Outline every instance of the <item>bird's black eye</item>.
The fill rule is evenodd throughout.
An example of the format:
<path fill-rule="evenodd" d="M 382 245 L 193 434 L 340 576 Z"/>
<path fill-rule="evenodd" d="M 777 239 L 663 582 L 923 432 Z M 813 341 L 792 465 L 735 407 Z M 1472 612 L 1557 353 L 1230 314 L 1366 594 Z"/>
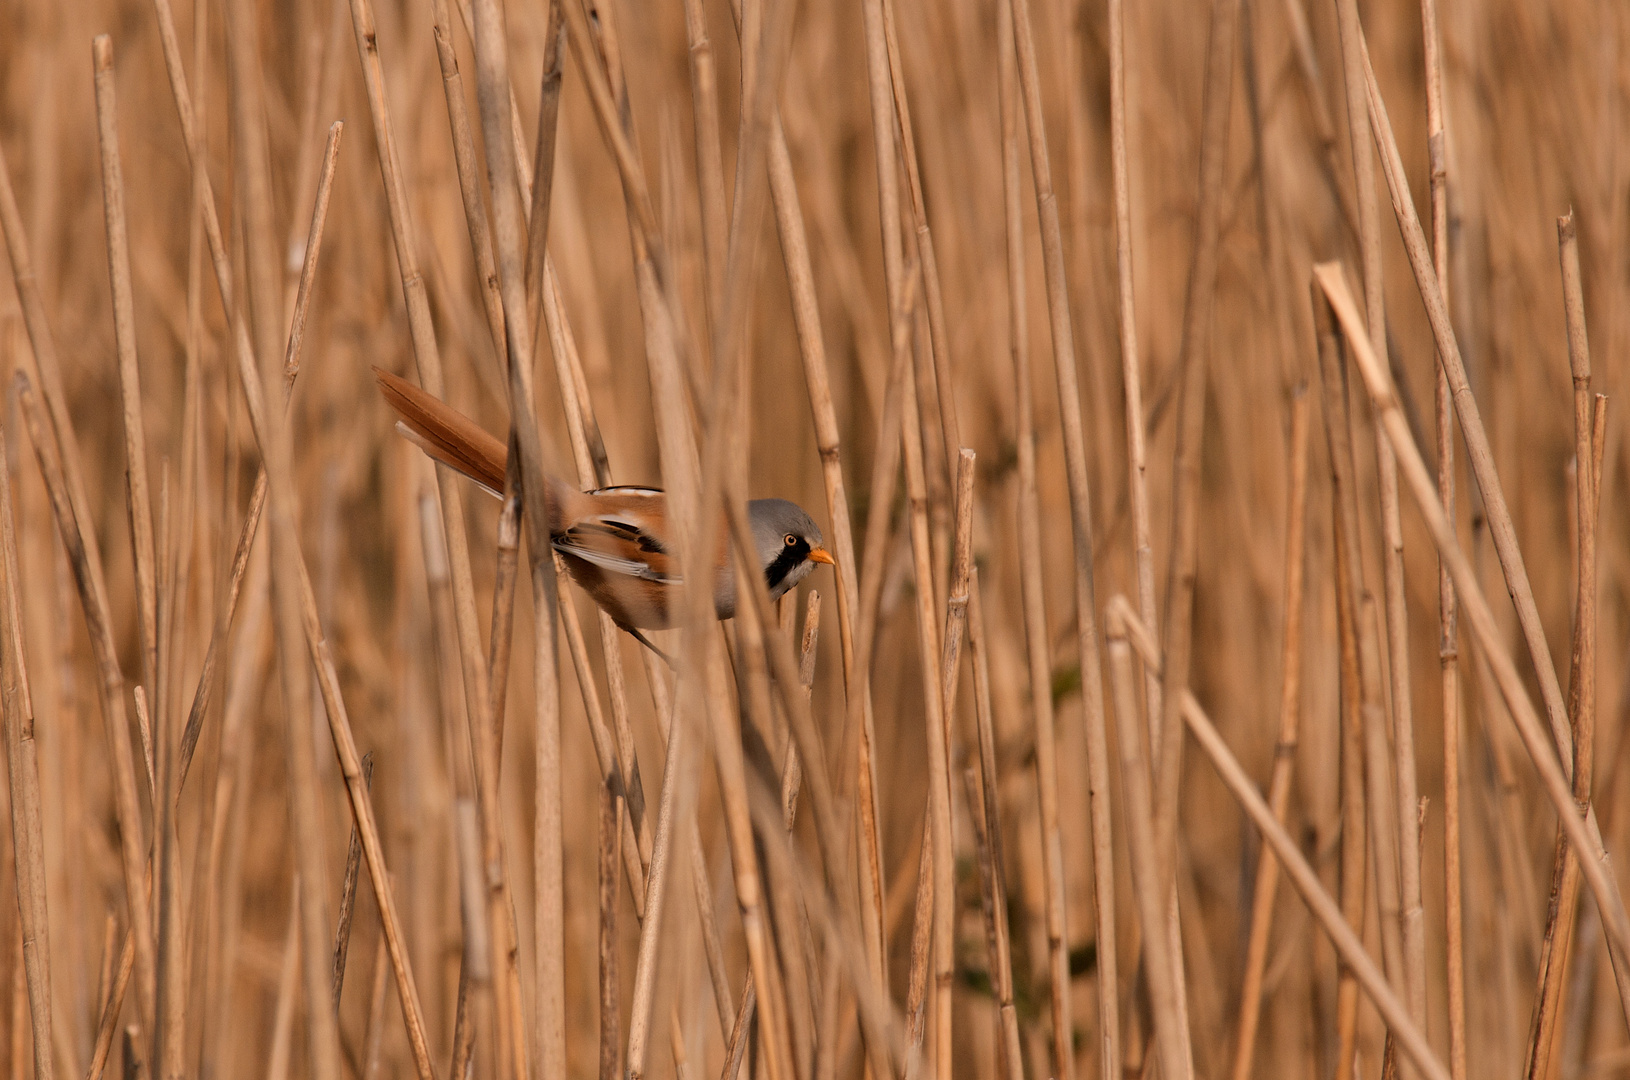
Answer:
<path fill-rule="evenodd" d="M 792 534 L 787 534 L 784 538 L 785 545 L 788 547 L 794 547 L 797 543 L 797 537 Z"/>

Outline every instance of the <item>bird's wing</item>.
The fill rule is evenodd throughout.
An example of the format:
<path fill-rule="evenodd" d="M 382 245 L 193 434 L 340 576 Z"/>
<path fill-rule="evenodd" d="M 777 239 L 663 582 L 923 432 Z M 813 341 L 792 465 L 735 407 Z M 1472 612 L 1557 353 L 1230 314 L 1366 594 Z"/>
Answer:
<path fill-rule="evenodd" d="M 561 553 L 579 558 L 609 572 L 670 585 L 682 584 L 676 561 L 665 544 L 638 520 L 638 515 L 610 512 L 579 518 L 568 528 L 553 535 L 553 547 Z"/>

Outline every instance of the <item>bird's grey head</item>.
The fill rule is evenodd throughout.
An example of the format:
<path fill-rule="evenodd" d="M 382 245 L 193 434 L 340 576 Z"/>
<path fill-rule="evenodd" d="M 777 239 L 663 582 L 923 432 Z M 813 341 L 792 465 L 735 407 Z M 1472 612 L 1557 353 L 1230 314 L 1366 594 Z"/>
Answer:
<path fill-rule="evenodd" d="M 752 500 L 748 507 L 755 545 L 771 597 L 776 599 L 795 586 L 821 562 L 831 563 L 831 556 L 824 550 L 822 533 L 809 515 L 794 503 L 781 499 Z"/>

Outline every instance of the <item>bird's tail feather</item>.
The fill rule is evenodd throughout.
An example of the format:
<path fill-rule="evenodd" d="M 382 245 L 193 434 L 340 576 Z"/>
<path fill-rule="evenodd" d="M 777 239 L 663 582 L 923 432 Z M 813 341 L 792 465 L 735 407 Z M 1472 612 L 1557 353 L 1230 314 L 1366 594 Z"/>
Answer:
<path fill-rule="evenodd" d="M 400 418 L 399 429 L 429 456 L 473 480 L 500 497 L 504 488 L 508 447 L 473 420 L 417 386 L 376 366 L 372 370 L 383 394 Z"/>

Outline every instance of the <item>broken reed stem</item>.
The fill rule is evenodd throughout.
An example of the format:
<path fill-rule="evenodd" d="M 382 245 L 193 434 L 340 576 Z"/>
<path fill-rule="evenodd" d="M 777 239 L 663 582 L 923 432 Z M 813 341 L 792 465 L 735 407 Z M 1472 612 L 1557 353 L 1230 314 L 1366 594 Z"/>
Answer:
<path fill-rule="evenodd" d="M 1268 800 L 1276 821 L 1283 826 L 1288 809 L 1301 715 L 1300 707 L 1305 576 L 1308 414 L 1309 402 L 1304 384 L 1296 389 L 1292 402 L 1290 443 L 1291 453 L 1286 535 L 1280 707 L 1280 725 Z M 1261 1006 L 1270 927 L 1280 866 L 1271 854 L 1264 852 L 1259 857 L 1253 894 L 1232 1080 L 1250 1080 Z"/>
<path fill-rule="evenodd" d="M 1622 980 L 1630 944 L 1630 920 L 1608 866 L 1594 809 L 1580 811 L 1552 744 L 1547 741 L 1541 722 L 1513 661 L 1503 647 L 1488 603 L 1435 495 L 1434 485 L 1411 439 L 1390 382 L 1390 375 L 1379 367 L 1363 336 L 1354 304 L 1336 265 L 1323 263 L 1314 269 L 1320 286 L 1339 319 L 1362 372 L 1380 423 L 1385 424 L 1434 540 L 1453 571 L 1461 600 L 1506 704 L 1571 843 L 1582 851 L 1582 869 L 1597 901 L 1608 936 L 1616 979 L 1620 979 L 1621 1001 L 1630 1012 L 1630 991 Z"/>
<path fill-rule="evenodd" d="M 151 911 L 143 870 L 146 847 L 133 748 L 130 740 L 122 674 L 109 620 L 105 576 L 80 469 L 78 444 L 69 419 L 54 340 L 38 288 L 4 153 L 0 148 L 0 226 L 5 233 L 15 283 L 38 372 L 47 413 L 24 410 L 24 417 L 46 482 L 54 514 L 74 576 L 98 669 L 97 686 L 105 730 L 113 759 L 114 805 L 120 828 L 120 851 L 130 921 L 136 940 L 139 1011 L 145 1022 L 153 1017 L 156 967 Z M 19 394 L 29 384 L 25 374 L 18 371 Z M 23 400 L 33 402 L 31 390 Z"/>
<path fill-rule="evenodd" d="M 336 1014 L 339 1010 L 355 908 L 355 896 L 361 861 L 360 837 L 353 823 L 348 844 L 336 930 L 331 971 L 332 1001 Z M 362 757 L 362 768 L 365 786 L 371 791 L 374 757 L 371 750 Z"/>
<path fill-rule="evenodd" d="M 291 385 L 299 370 L 305 330 L 318 262 L 318 256 L 324 231 L 339 143 L 344 129 L 343 121 L 336 120 L 328 128 L 306 241 L 302 247 L 303 257 L 285 355 L 284 378 Z"/>
<path fill-rule="evenodd" d="M 1460 772 L 1460 699 L 1455 595 L 1451 576 L 1439 559 L 1439 644 L 1442 724 L 1444 744 L 1445 944 L 1450 1073 L 1454 1080 L 1467 1080 L 1467 1047 L 1461 853 Z M 1421 0 L 1426 91 L 1432 251 L 1435 276 L 1446 311 L 1449 300 L 1449 273 L 1450 258 L 1447 157 L 1443 92 L 1443 68 L 1436 0 Z M 1453 407 L 1448 380 L 1440 363 L 1433 368 L 1437 442 L 1438 494 L 1450 522 L 1455 522 L 1455 489 Z"/>
<path fill-rule="evenodd" d="M 1023 1079 L 1023 1049 L 1015 1004 L 1002 837 L 1000 823 L 999 771 L 996 758 L 996 742 L 990 692 L 988 645 L 981 620 L 970 623 L 969 647 L 975 678 L 978 766 L 970 766 L 970 810 L 980 857 L 989 971 L 996 1004 L 1000 1057 L 997 1074 L 1011 1080 Z M 969 586 L 976 603 L 979 595 L 978 567 L 974 567 Z M 1117 1036 L 1106 1036 L 1106 1044 L 1118 1046 Z"/>
<path fill-rule="evenodd" d="M 1364 791 L 1364 733 L 1355 563 L 1357 559 L 1349 539 L 1348 489 L 1352 486 L 1352 458 L 1346 414 L 1346 390 L 1336 329 L 1326 306 L 1315 294 L 1313 308 L 1328 455 L 1330 463 L 1336 605 L 1340 672 L 1340 738 L 1339 742 L 1341 830 L 1340 890 L 1343 917 L 1353 926 L 1363 926 L 1368 864 L 1365 841 L 1366 815 Z M 1344 964 L 1338 972 L 1337 1003 L 1338 1054 L 1337 1080 L 1352 1080 L 1358 999 L 1357 975 Z"/>
<path fill-rule="evenodd" d="M 1095 874 L 1100 883 L 1096 894 L 1100 952 L 1110 951 L 1115 940 L 1112 899 L 1113 870 L 1102 865 L 1110 823 L 1110 785 L 1102 670 L 1099 651 L 1094 578 L 1094 545 L 1091 516 L 1092 500 L 1081 414 L 1074 335 L 1069 307 L 1061 224 L 1053 182 L 1042 107 L 1042 91 L 1028 0 L 1010 0 L 1020 94 L 1029 142 L 1035 199 L 1042 243 L 1044 273 L 1068 483 L 1074 556 L 1077 646 L 1083 699 L 1089 802 L 1094 832 Z M 1068 946 L 1062 909 L 1049 920 L 1054 1054 L 1060 1080 L 1070 1080 L 1074 1073 L 1069 996 Z M 1055 869 L 1049 885 L 1055 905 L 1063 904 L 1062 849 L 1055 851 Z"/>
<path fill-rule="evenodd" d="M 1385 965 L 1391 977 L 1403 985 L 1413 1020 L 1424 1028 L 1426 1013 L 1424 910 L 1421 899 L 1417 780 L 1409 673 L 1407 613 L 1402 546 L 1403 541 L 1395 453 L 1385 437 L 1376 439 L 1377 474 L 1381 507 L 1384 605 L 1394 758 L 1391 789 L 1372 775 L 1372 809 L 1380 810 L 1386 792 L 1393 796 L 1392 829 L 1377 833 L 1377 887 L 1384 919 L 1395 904 L 1397 950 L 1388 947 L 1383 954 L 1397 959 Z M 1338 0 L 1337 7 L 1358 211 L 1366 315 L 1372 349 L 1383 364 L 1388 363 L 1381 241 L 1373 151 L 1363 90 L 1363 60 L 1359 43 L 1362 32 L 1356 0 Z M 1395 843 L 1397 865 L 1383 859 L 1382 848 Z M 1395 939 L 1383 932 L 1384 945 Z"/>
<path fill-rule="evenodd" d="M 20 578 L 9 471 L 3 462 L 10 460 L 4 431 L 0 428 L 0 570 L 4 573 L 0 594 L 0 701 L 3 705 L 11 824 L 22 955 L 27 987 L 36 1078 L 53 1078 L 53 1035 L 48 910 L 38 757 L 31 692 L 28 681 L 19 596 Z"/>
<path fill-rule="evenodd" d="M 156 561 L 146 440 L 141 398 L 127 217 L 119 142 L 111 39 L 104 33 L 93 40 L 94 77 L 104 216 L 126 455 L 126 488 L 134 556 L 136 605 L 144 685 L 151 696 L 157 680 Z"/>
<path fill-rule="evenodd" d="M 1583 298 L 1575 217 L 1572 212 L 1556 219 L 1569 358 L 1573 390 L 1575 440 L 1576 584 L 1570 668 L 1569 697 L 1574 752 L 1572 790 L 1582 812 L 1592 798 L 1595 731 L 1596 514 L 1592 445 L 1594 421 L 1590 388 L 1591 362 Z M 1580 884 L 1578 855 L 1558 830 L 1550 904 L 1541 953 L 1535 1007 L 1531 1025 L 1525 1076 L 1532 1080 L 1549 1076 L 1567 973 L 1571 963 Z"/>
<path fill-rule="evenodd" d="M 952 991 L 955 961 L 955 927 L 956 909 L 953 824 L 949 778 L 952 765 L 953 721 L 960 669 L 959 656 L 969 600 L 969 580 L 972 568 L 973 495 L 975 452 L 962 447 L 958 452 L 955 494 L 955 542 L 951 582 L 942 640 L 940 730 L 937 740 L 930 725 L 929 750 L 940 755 L 939 761 L 930 761 L 931 785 L 935 783 L 934 769 L 943 763 L 944 805 L 936 808 L 945 818 L 936 826 L 943 831 L 943 847 L 937 834 L 934 849 L 934 907 L 933 924 L 936 1075 L 948 1079 L 952 1070 Z"/>
<path fill-rule="evenodd" d="M 338 679 L 317 615 L 314 595 L 297 543 L 285 544 L 292 556 L 290 591 L 297 590 L 291 609 L 303 629 L 354 816 L 361 834 L 372 883 L 381 913 L 415 1065 L 422 1080 L 434 1080 L 416 986 L 399 931 L 400 925 L 385 865 L 377 824 L 363 784 L 354 739 L 338 686 Z M 197 138 L 186 79 L 168 0 L 154 0 L 165 61 L 195 184 L 203 196 L 205 230 L 222 305 L 233 326 L 233 346 L 244 396 L 257 442 L 261 444 L 274 511 L 278 478 L 273 434 L 281 427 L 265 407 L 265 394 L 286 382 L 268 360 L 263 391 L 244 319 L 234 303 L 232 272 L 222 238 L 213 191 L 202 148 Z M 306 887 L 315 894 L 305 933 L 305 947 L 312 964 L 319 968 L 309 992 L 318 1002 L 322 1000 L 320 947 L 328 933 L 322 914 L 320 881 L 313 885 L 308 877 Z M 320 853 L 316 844 L 308 844 L 302 856 L 314 860 Z M 325 1041 L 320 1028 L 329 1026 L 327 1016 L 312 1021 L 319 1026 L 317 1041 Z M 309 707 L 309 700 L 295 702 L 291 697 L 289 707 L 296 710 Z M 294 498 L 291 488 L 283 493 L 286 500 Z M 296 750 L 310 741 L 297 739 Z"/>

